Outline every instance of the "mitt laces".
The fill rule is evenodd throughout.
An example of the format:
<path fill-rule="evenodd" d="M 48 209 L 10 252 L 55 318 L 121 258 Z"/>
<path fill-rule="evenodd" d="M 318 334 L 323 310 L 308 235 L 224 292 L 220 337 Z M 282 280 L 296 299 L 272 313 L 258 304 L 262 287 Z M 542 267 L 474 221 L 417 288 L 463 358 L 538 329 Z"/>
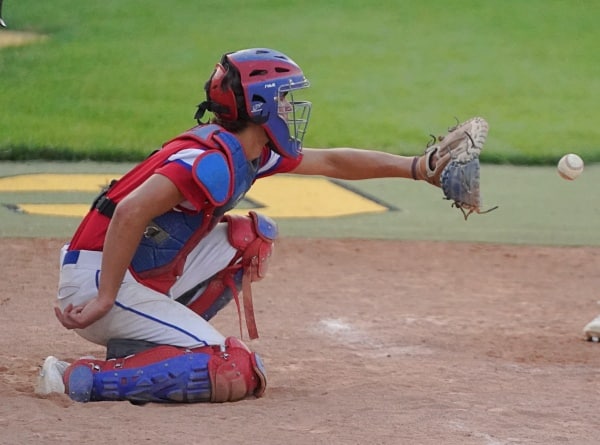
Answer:
<path fill-rule="evenodd" d="M 452 208 L 458 208 L 462 213 L 465 220 L 467 220 L 469 215 L 473 213 L 481 214 L 485 214 L 490 212 L 499 208 L 499 206 L 497 205 L 493 207 L 486 210 L 480 210 L 478 207 L 457 201 L 454 201 L 451 205 Z"/>
<path fill-rule="evenodd" d="M 447 135 L 434 136 L 436 135 L 430 133 L 431 140 L 427 143 L 426 147 L 427 149 L 438 143 L 443 141 Z M 471 145 L 466 148 L 466 153 L 470 155 L 472 152 L 471 150 L 476 146 L 475 142 L 473 138 L 469 132 L 465 130 L 464 133 L 467 136 L 471 143 Z M 457 130 L 460 125 L 459 119 L 455 117 L 456 125 L 448 128 L 448 135 L 456 130 Z M 452 159 L 455 159 L 454 150 L 449 150 L 450 156 L 451 154 Z"/>
<path fill-rule="evenodd" d="M 435 144 L 444 140 L 445 136 L 442 135 L 438 136 L 433 135 L 435 134 L 430 134 L 431 140 L 427 143 L 426 148 L 428 148 Z M 453 118 L 456 120 L 456 124 L 453 126 L 448 128 L 446 132 L 450 133 L 454 132 L 460 125 L 460 120 L 456 117 Z M 466 132 L 464 133 L 467 133 L 469 138 L 473 144 L 474 146 L 474 142 L 471 136 Z"/>

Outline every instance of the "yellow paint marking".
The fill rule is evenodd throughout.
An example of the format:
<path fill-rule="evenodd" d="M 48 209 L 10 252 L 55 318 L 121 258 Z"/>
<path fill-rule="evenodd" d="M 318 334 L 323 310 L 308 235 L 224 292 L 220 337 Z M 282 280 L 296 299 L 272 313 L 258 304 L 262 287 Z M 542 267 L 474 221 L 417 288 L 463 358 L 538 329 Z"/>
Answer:
<path fill-rule="evenodd" d="M 364 213 L 386 212 L 388 208 L 323 178 L 286 175 L 281 175 L 262 179 L 256 182 L 246 196 L 246 203 L 256 203 L 258 207 L 254 209 L 266 215 L 277 218 L 318 217 L 333 217 Z M 34 174 L 0 178 L 0 192 L 64 192 L 71 191 L 96 193 L 118 175 L 108 174 Z M 83 217 L 89 209 L 90 204 L 43 204 L 23 203 L 18 205 L 25 212 L 29 214 Z M 235 210 L 231 213 L 246 214 L 251 208 L 246 204 L 243 208 Z"/>
<path fill-rule="evenodd" d="M 18 204 L 19 208 L 28 214 L 54 216 L 77 217 L 83 217 L 90 208 L 90 204 Z"/>
<path fill-rule="evenodd" d="M 322 178 L 289 176 L 282 175 L 270 177 L 257 181 L 246 196 L 253 201 L 259 202 L 265 206 L 259 210 L 265 214 L 272 217 L 333 217 L 360 213 L 383 212 L 388 211 L 386 207 Z"/>
<path fill-rule="evenodd" d="M 120 176 L 109 173 L 104 174 L 30 174 L 7 177 L 0 178 L 0 192 L 5 192 L 46 191 L 81 191 L 98 192 L 105 186 L 109 184 L 111 180 Z"/>

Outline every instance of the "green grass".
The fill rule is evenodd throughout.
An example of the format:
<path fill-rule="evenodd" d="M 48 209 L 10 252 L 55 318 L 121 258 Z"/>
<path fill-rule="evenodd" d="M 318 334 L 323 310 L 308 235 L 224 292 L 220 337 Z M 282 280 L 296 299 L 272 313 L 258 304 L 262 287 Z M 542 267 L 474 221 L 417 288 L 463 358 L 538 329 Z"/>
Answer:
<path fill-rule="evenodd" d="M 136 160 L 194 123 L 194 106 L 203 99 L 203 85 L 221 53 L 245 47 L 263 46 L 279 49 L 297 60 L 313 84 L 307 95 L 313 103 L 313 114 L 305 146 L 356 146 L 409 154 L 420 153 L 430 133 L 441 133 L 455 121 L 480 114 L 489 120 L 492 130 L 482 159 L 487 162 L 522 164 L 553 164 L 564 152 L 577 152 L 588 162 L 600 162 L 600 127 L 597 123 L 600 83 L 597 43 L 600 39 L 600 3 L 595 0 L 505 0 L 501 2 L 474 0 L 383 1 L 372 3 L 356 0 L 303 1 L 259 0 L 204 1 L 106 0 L 101 2 L 21 0 L 4 4 L 4 16 L 10 29 L 36 31 L 50 36 L 44 43 L 0 50 L 0 160 L 59 159 Z"/>
<path fill-rule="evenodd" d="M 600 178 L 600 164 L 587 166 L 581 177 L 574 181 L 565 181 L 559 177 L 554 166 L 526 166 L 488 165 L 482 166 L 482 189 L 484 208 L 499 206 L 497 210 L 485 215 L 471 215 L 466 223 L 459 210 L 450 208 L 450 202 L 442 199 L 441 190 L 419 181 L 404 181 L 393 178 L 341 182 L 367 196 L 375 197 L 381 202 L 396 210 L 380 213 L 357 214 L 331 218 L 277 218 L 281 237 L 392 239 L 549 245 L 600 246 L 600 233 L 597 223 L 600 219 L 600 205 L 594 198 Z M 75 218 L 18 213 L 10 210 L 10 206 L 32 203 L 87 203 L 93 201 L 94 193 L 72 191 L 64 192 L 47 190 L 24 192 L 0 191 L 0 237 L 56 237 L 68 239 L 81 221 Z M 117 175 L 127 172 L 133 164 L 89 162 L 30 162 L 0 162 L 0 177 L 36 173 L 86 173 L 111 172 Z M 251 203 L 241 203 L 240 208 L 249 207 Z"/>

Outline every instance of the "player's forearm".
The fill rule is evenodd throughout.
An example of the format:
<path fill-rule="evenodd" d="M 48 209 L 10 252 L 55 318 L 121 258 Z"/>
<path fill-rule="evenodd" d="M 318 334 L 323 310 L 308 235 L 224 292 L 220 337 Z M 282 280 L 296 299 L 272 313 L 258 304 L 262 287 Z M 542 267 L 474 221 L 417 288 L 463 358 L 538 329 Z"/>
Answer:
<path fill-rule="evenodd" d="M 378 151 L 360 150 L 354 149 L 351 156 L 342 157 L 349 160 L 345 166 L 350 174 L 349 179 L 361 179 L 391 177 L 402 177 L 407 178 L 411 177 L 411 166 L 413 157 L 406 157 Z M 344 162 L 344 159 L 338 162 Z"/>
<path fill-rule="evenodd" d="M 320 168 L 326 173 L 319 173 L 334 178 L 351 180 L 377 178 L 392 177 L 412 178 L 411 168 L 413 157 L 408 157 L 377 151 L 349 148 L 335 148 L 322 150 L 323 160 L 322 158 Z"/>
<path fill-rule="evenodd" d="M 157 174 L 151 177 L 117 205 L 106 235 L 103 250 L 102 272 L 99 285 L 99 299 L 106 305 L 112 306 L 123 281 L 126 272 L 136 251 L 145 230 L 151 220 L 176 206 L 183 198 L 176 186 L 165 176 Z"/>
<path fill-rule="evenodd" d="M 98 297 L 103 307 L 110 309 L 114 303 L 128 268 L 147 224 L 146 218 L 138 216 L 134 207 L 118 205 L 113 216 L 106 235 L 103 251 L 102 268 L 99 284 L 99 292 Z"/>

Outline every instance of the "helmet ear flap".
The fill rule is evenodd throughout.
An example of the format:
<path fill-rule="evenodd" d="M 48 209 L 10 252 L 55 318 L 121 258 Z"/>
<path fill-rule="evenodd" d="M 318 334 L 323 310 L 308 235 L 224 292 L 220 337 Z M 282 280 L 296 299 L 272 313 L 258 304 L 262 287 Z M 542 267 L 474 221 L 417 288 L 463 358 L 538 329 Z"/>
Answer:
<path fill-rule="evenodd" d="M 270 114 L 267 109 L 267 102 L 264 97 L 253 93 L 251 100 L 250 106 L 252 113 L 250 120 L 255 123 L 261 125 L 267 122 L 269 118 Z"/>
<path fill-rule="evenodd" d="M 210 102 L 211 110 L 218 115 L 222 119 L 230 121 L 234 121 L 238 119 L 238 114 L 235 94 L 231 85 L 223 85 L 223 81 L 227 73 L 227 69 L 223 67 L 221 63 L 217 64 L 213 73 L 208 83 L 206 90 L 208 101 Z"/>

